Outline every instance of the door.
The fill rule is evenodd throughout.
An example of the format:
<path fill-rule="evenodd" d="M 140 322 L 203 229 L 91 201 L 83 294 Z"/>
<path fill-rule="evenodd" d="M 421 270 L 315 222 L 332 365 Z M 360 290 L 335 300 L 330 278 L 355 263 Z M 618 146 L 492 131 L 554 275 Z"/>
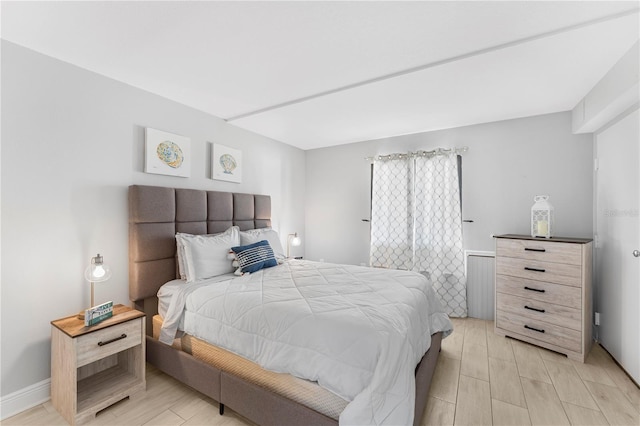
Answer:
<path fill-rule="evenodd" d="M 596 155 L 598 162 L 598 169 L 596 175 L 596 265 L 597 291 L 596 308 L 600 314 L 599 341 L 634 379 L 638 384 L 640 377 L 640 257 L 636 257 L 634 251 L 640 249 L 640 215 L 639 211 L 640 187 L 640 110 L 636 110 L 596 135 Z"/>

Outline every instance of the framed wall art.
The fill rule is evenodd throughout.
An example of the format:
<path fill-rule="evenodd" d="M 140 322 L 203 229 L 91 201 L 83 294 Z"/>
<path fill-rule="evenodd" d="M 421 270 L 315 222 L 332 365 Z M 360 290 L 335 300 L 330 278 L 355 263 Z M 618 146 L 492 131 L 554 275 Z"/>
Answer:
<path fill-rule="evenodd" d="M 145 172 L 149 173 L 183 177 L 190 177 L 191 163 L 190 138 L 150 128 L 145 128 Z"/>
<path fill-rule="evenodd" d="M 214 143 L 212 153 L 212 179 L 220 180 L 238 183 L 242 183 L 242 151 L 222 145 Z"/>

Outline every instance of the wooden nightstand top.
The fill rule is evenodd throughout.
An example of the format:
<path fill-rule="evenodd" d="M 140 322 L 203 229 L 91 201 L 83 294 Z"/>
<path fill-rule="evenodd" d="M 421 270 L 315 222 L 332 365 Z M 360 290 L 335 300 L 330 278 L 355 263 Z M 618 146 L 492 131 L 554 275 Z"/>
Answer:
<path fill-rule="evenodd" d="M 145 317 L 144 313 L 121 304 L 113 306 L 113 316 L 93 326 L 85 327 L 83 319 L 79 319 L 77 315 L 78 314 L 52 321 L 51 324 L 69 336 L 73 338 L 125 322 L 136 318 Z"/>

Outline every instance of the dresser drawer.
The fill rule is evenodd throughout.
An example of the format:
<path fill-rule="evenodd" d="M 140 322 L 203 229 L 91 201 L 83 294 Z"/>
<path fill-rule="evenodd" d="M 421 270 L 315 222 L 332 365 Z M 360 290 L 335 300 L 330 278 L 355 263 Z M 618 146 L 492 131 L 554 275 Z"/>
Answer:
<path fill-rule="evenodd" d="M 572 286 L 581 287 L 582 283 L 582 269 L 580 266 L 523 259 L 504 257 L 496 257 L 496 274 L 511 276 Z"/>
<path fill-rule="evenodd" d="M 501 239 L 496 240 L 496 253 L 498 257 L 508 257 L 547 262 L 568 264 L 582 266 L 582 250 L 581 245 L 569 243 L 532 240 L 506 239 Z"/>
<path fill-rule="evenodd" d="M 132 320 L 77 337 L 76 347 L 77 365 L 79 367 L 104 358 L 108 356 L 138 345 L 142 343 L 142 319 L 138 318 Z"/>
<path fill-rule="evenodd" d="M 517 296 L 541 302 L 551 303 L 577 309 L 582 309 L 582 290 L 578 287 L 568 286 L 502 275 L 496 275 L 496 293 L 503 293 Z"/>
<path fill-rule="evenodd" d="M 497 293 L 496 297 L 497 309 L 515 314 L 530 319 L 569 328 L 577 331 L 581 330 L 582 315 L 580 309 L 571 308 L 551 303 L 534 300 L 502 293 Z"/>
<path fill-rule="evenodd" d="M 582 350 L 582 332 L 578 331 L 521 316 L 521 315 L 503 311 L 496 309 L 496 327 L 506 331 L 508 336 L 510 332 L 515 333 L 513 337 L 525 336 L 529 338 L 548 343 L 561 347 L 570 351 L 579 352 Z"/>

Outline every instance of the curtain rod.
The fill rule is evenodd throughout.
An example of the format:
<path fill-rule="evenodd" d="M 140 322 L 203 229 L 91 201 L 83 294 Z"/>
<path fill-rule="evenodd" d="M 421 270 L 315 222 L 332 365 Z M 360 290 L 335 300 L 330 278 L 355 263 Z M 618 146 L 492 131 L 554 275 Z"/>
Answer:
<path fill-rule="evenodd" d="M 381 155 L 370 157 L 365 157 L 365 161 L 385 160 L 406 158 L 415 157 L 426 157 L 449 154 L 450 153 L 462 154 L 468 151 L 468 147 L 464 147 L 454 148 L 449 149 L 439 148 L 429 151 L 424 151 L 422 150 L 414 152 L 400 153 L 395 153 L 387 155 Z"/>

